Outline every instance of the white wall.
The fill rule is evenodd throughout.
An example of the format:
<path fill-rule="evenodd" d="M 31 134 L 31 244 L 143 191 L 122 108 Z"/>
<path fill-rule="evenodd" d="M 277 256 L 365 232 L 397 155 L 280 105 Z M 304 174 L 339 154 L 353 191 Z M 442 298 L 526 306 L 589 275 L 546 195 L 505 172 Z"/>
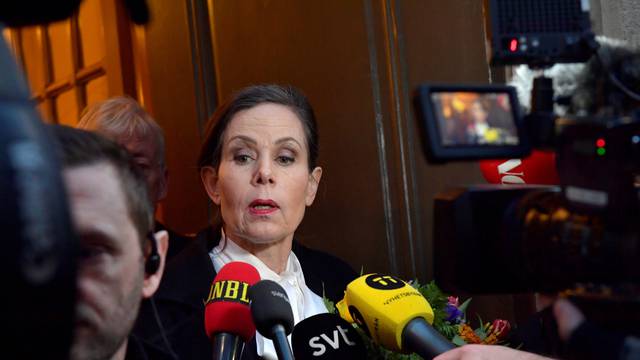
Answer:
<path fill-rule="evenodd" d="M 626 40 L 632 45 L 640 47 L 640 1 L 636 0 L 591 0 L 593 27 L 596 33 L 615 38 Z"/>

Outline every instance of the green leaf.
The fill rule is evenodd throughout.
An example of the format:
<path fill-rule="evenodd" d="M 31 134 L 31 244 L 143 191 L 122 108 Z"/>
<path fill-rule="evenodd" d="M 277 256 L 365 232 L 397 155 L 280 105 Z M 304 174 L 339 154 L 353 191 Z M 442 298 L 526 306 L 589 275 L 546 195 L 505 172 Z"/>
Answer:
<path fill-rule="evenodd" d="M 465 340 L 461 337 L 459 335 L 455 335 L 451 341 L 454 344 L 458 346 L 462 346 L 467 344 Z"/>
<path fill-rule="evenodd" d="M 468 307 L 472 299 L 473 298 L 469 298 L 463 302 L 458 308 L 461 312 L 466 314 L 467 307 Z"/>
<path fill-rule="evenodd" d="M 336 314 L 337 312 L 337 310 L 334 302 L 327 298 L 325 294 L 324 283 L 322 283 L 323 289 L 323 294 L 322 298 L 324 305 L 329 313 L 332 314 Z"/>
<path fill-rule="evenodd" d="M 323 301 L 325 306 L 330 314 L 336 314 L 337 312 L 334 302 L 333 302 L 327 298 L 323 297 Z"/>
<path fill-rule="evenodd" d="M 483 327 L 479 327 L 474 330 L 474 333 L 481 339 L 479 340 L 484 340 L 488 335 L 484 328 Z"/>
<path fill-rule="evenodd" d="M 444 336 L 448 339 L 450 340 L 458 334 L 459 330 L 459 325 L 451 324 L 450 323 L 445 321 L 443 325 L 438 329 L 437 330 Z"/>
<path fill-rule="evenodd" d="M 484 340 L 488 335 L 487 330 L 480 316 L 481 315 L 476 314 L 476 315 L 478 319 L 479 325 L 474 331 L 475 334 L 482 340 Z"/>
<path fill-rule="evenodd" d="M 447 314 L 445 309 L 448 302 L 447 295 L 443 293 L 433 281 L 430 282 L 425 285 L 420 285 L 416 279 L 412 285 L 422 294 L 432 307 L 434 314 L 434 318 L 433 325 L 435 329 L 442 333 L 446 332 L 445 325 Z"/>

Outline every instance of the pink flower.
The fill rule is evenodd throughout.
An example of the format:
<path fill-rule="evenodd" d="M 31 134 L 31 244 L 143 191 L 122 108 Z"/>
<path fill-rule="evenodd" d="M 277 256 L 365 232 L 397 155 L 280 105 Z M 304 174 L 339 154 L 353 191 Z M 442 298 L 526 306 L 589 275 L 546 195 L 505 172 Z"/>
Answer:
<path fill-rule="evenodd" d="M 455 308 L 459 307 L 459 301 L 458 297 L 450 296 L 448 298 L 448 304 L 457 307 Z"/>

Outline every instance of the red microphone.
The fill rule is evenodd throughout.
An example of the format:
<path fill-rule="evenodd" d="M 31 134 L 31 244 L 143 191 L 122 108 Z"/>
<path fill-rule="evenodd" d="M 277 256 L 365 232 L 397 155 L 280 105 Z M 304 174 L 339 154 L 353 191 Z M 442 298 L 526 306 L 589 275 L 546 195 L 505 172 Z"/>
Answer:
<path fill-rule="evenodd" d="M 205 329 L 213 344 L 213 359 L 240 359 L 245 342 L 249 341 L 255 334 L 256 329 L 252 318 L 248 293 L 249 287 L 261 280 L 258 271 L 251 265 L 241 262 L 231 262 L 222 267 L 213 281 L 205 306 Z"/>
<path fill-rule="evenodd" d="M 485 179 L 492 184 L 525 184 L 548 185 L 555 185 L 559 184 L 559 178 L 556 166 L 555 153 L 534 150 L 529 157 L 522 159 L 514 159 L 484 160 L 480 161 L 480 168 Z"/>

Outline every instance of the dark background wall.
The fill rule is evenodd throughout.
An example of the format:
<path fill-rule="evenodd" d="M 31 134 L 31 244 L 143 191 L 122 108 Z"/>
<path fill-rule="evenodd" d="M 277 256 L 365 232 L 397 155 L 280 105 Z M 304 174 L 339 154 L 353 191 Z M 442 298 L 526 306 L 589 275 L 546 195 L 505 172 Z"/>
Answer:
<path fill-rule="evenodd" d="M 138 96 L 165 132 L 167 165 L 169 170 L 169 189 L 167 198 L 159 209 L 161 219 L 171 228 L 184 233 L 196 232 L 207 224 L 208 210 L 206 194 L 202 188 L 196 164 L 201 138 L 201 124 L 208 116 L 202 109 L 207 103 L 200 98 L 202 76 L 198 71 L 201 60 L 195 49 L 193 15 L 188 1 L 148 1 L 153 20 L 142 30 L 136 28 L 135 35 L 138 62 L 144 60 L 141 68 L 146 70 L 138 75 L 143 78 L 143 89 Z"/>

